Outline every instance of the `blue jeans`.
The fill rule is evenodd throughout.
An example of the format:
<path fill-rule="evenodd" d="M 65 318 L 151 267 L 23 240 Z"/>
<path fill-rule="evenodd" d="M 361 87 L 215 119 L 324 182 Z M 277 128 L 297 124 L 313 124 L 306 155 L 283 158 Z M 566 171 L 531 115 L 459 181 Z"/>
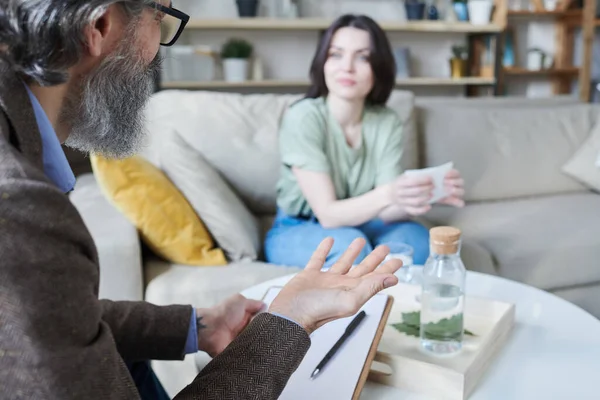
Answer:
<path fill-rule="evenodd" d="M 365 239 L 367 243 L 356 260 L 357 263 L 361 261 L 378 245 L 390 242 L 401 242 L 412 246 L 414 250 L 414 264 L 424 264 L 429 254 L 429 231 L 422 225 L 413 221 L 403 221 L 391 223 L 386 223 L 379 219 L 375 219 L 356 227 L 345 227 L 330 229 L 323 228 L 315 218 L 309 219 L 296 218 L 286 215 L 283 211 L 278 210 L 274 223 L 267 235 L 265 243 L 265 257 L 268 262 L 279 265 L 304 267 L 319 244 L 324 238 L 329 236 L 334 238 L 334 245 L 325 263 L 325 267 L 332 266 L 348 247 L 354 239 L 361 237 Z"/>
<path fill-rule="evenodd" d="M 150 362 L 144 361 L 138 362 L 126 362 L 126 364 L 132 377 L 142 400 L 169 400 L 169 397 L 158 379 L 151 368 Z"/>

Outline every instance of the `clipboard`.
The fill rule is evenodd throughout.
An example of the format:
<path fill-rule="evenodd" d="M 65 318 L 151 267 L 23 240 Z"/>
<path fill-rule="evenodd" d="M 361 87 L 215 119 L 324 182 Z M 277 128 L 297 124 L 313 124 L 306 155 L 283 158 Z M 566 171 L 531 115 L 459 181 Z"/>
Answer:
<path fill-rule="evenodd" d="M 329 376 L 327 369 L 313 381 L 309 381 L 310 374 L 325 353 L 331 348 L 331 344 L 337 340 L 354 315 L 328 324 L 314 332 L 311 336 L 313 343 L 309 352 L 289 381 L 280 398 L 284 400 L 290 400 L 311 398 L 312 400 L 338 398 L 350 398 L 354 400 L 358 400 L 366 382 L 391 311 L 394 300 L 392 296 L 384 294 L 378 294 L 360 309 L 367 311 L 367 315 L 374 315 L 374 310 L 381 311 L 379 321 L 374 321 L 367 325 L 365 320 L 365 331 L 361 332 L 361 327 L 354 333 L 358 336 L 354 345 L 371 340 L 371 344 L 369 348 L 361 346 L 357 353 L 358 358 L 365 356 L 364 363 L 356 375 L 356 370 L 352 371 L 352 380 L 356 376 L 355 387 L 342 387 L 348 381 L 347 368 L 344 365 L 343 378 L 336 379 L 336 373 L 341 371 L 331 371 Z M 353 361 L 353 355 L 348 353 L 356 350 L 352 345 L 352 336 L 344 346 L 350 346 L 349 350 L 342 347 L 335 357 L 345 357 Z M 268 305 L 282 287 L 270 287 L 263 297 L 263 301 Z M 315 383 L 321 387 L 315 386 L 312 394 L 311 387 Z M 336 368 L 340 368 L 343 360 L 340 360 Z M 301 388 L 303 392 L 297 393 L 296 387 Z M 332 384 L 332 382 L 341 384 L 340 385 Z M 348 352 L 342 356 L 343 351 Z M 332 364 L 331 368 L 336 369 Z M 330 393 L 337 390 L 337 393 Z M 343 390 L 343 394 L 338 392 Z"/>

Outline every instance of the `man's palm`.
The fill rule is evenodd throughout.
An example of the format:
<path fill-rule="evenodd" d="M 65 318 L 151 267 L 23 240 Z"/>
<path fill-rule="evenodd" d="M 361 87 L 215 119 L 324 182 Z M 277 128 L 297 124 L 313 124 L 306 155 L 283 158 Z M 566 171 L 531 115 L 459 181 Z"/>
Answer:
<path fill-rule="evenodd" d="M 365 244 L 364 239 L 356 239 L 329 271 L 321 271 L 334 240 L 330 238 L 324 240 L 315 252 L 305 269 L 294 277 L 281 291 L 270 307 L 270 311 L 278 313 L 296 321 L 310 333 L 327 322 L 352 315 L 357 312 L 372 296 L 385 288 L 395 285 L 399 280 L 392 274 L 402 266 L 400 260 L 391 260 L 377 269 L 390 250 L 384 245 L 377 248 L 356 267 L 352 268 L 353 263 Z"/>

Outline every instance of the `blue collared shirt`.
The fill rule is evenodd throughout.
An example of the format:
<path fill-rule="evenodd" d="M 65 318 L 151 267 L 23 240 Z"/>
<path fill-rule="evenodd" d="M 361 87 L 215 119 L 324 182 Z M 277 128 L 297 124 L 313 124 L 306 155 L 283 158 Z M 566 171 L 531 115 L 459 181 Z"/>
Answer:
<path fill-rule="evenodd" d="M 38 127 L 41 137 L 42 143 L 43 161 L 44 171 L 47 177 L 62 191 L 67 193 L 73 190 L 76 180 L 63 150 L 54 129 L 41 105 L 29 88 L 25 85 L 31 102 Z"/>
<path fill-rule="evenodd" d="M 70 166 L 53 127 L 41 105 L 29 88 L 25 85 L 31 102 L 42 141 L 43 165 L 45 174 L 59 189 L 65 193 L 72 191 L 75 185 L 76 179 Z M 185 349 L 185 354 L 196 353 L 198 350 L 198 340 L 196 324 L 196 312 L 193 308 Z"/>

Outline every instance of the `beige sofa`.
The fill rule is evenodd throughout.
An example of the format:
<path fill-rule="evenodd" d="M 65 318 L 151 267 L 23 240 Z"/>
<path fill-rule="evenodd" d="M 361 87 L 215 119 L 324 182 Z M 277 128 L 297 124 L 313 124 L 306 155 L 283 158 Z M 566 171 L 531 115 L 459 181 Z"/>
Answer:
<path fill-rule="evenodd" d="M 454 99 L 414 98 L 411 92 L 395 91 L 389 103 L 405 122 L 405 168 L 425 167 L 453 161 L 465 177 L 468 203 L 464 209 L 437 206 L 424 219 L 430 225 L 450 224 L 460 227 L 465 234 L 462 255 L 468 269 L 501 276 L 551 291 L 600 317 L 600 196 L 561 172 L 561 167 L 576 151 L 588 135 L 598 116 L 597 108 L 566 98 L 539 100 L 513 99 Z M 143 250 L 134 228 L 103 198 L 92 175 L 82 175 L 71 197 L 94 236 L 100 253 L 101 273 L 100 296 L 115 299 L 145 299 L 156 304 L 191 303 L 197 306 L 211 306 L 225 297 L 265 280 L 293 273 L 298 269 L 268 265 L 261 261 L 262 240 L 275 212 L 275 185 L 279 171 L 277 126 L 287 106 L 300 97 L 293 95 L 246 95 L 202 92 L 164 91 L 155 95 L 148 108 L 147 119 L 151 140 L 144 152 L 146 158 L 163 169 L 188 199 L 232 262 L 226 267 L 194 267 L 168 264 Z M 186 372 L 173 373 L 173 363 L 160 363 L 155 366 L 171 394 L 188 382 L 196 371 L 188 356 Z"/>

